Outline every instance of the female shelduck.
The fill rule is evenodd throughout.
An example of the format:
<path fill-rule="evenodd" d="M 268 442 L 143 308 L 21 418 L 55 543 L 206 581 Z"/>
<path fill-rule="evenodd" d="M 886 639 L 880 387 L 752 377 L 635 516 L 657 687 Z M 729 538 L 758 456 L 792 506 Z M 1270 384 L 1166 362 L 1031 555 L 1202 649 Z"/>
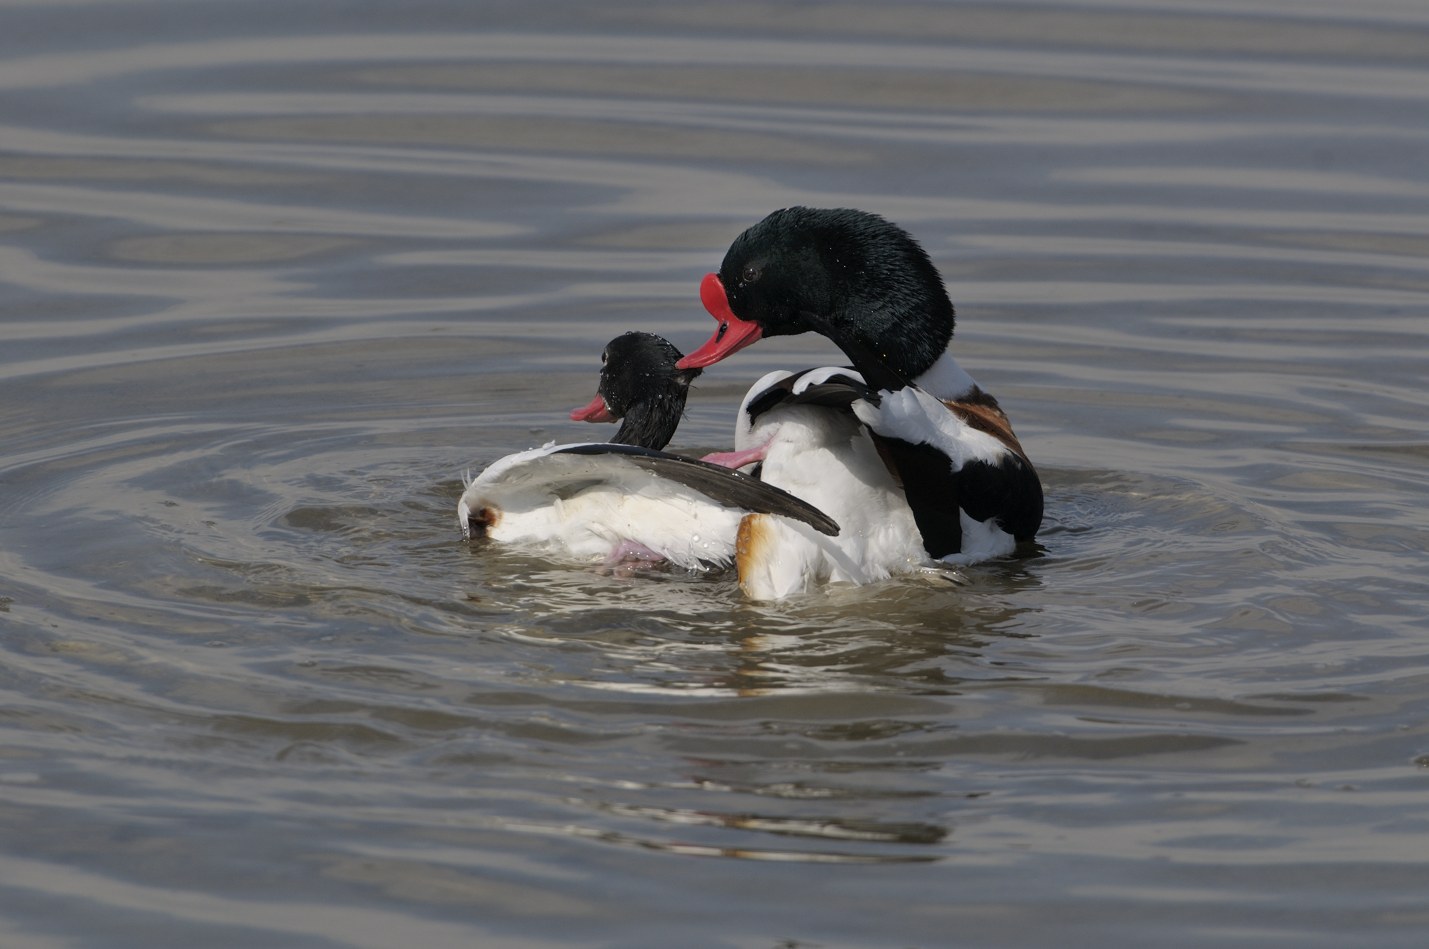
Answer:
<path fill-rule="evenodd" d="M 964 563 L 1012 553 L 1018 541 L 1031 540 L 1040 525 L 1043 508 L 1042 485 L 997 401 L 977 384 L 948 351 L 954 328 L 954 310 L 938 272 L 921 245 L 903 229 L 874 214 L 857 210 L 792 207 L 775 212 L 737 236 L 718 271 L 703 278 L 701 300 L 720 326 L 706 344 L 677 362 L 678 369 L 707 367 L 764 337 L 816 332 L 830 339 L 848 358 L 867 393 L 850 404 L 906 500 L 926 554 L 944 562 Z"/>
<path fill-rule="evenodd" d="M 680 351 L 652 334 L 631 333 L 615 339 L 605 348 L 599 392 L 589 405 L 571 413 L 574 420 L 624 419 L 615 442 L 551 445 L 514 454 L 496 461 L 468 483 L 457 507 L 463 534 L 584 561 L 661 560 L 689 569 L 728 565 L 733 560 L 740 520 L 750 512 L 782 515 L 827 533 L 838 533 L 838 525 L 811 504 L 731 468 L 663 452 L 684 411 L 689 382 L 700 370 L 675 370 Z"/>
<path fill-rule="evenodd" d="M 810 503 L 840 525 L 838 534 L 823 533 L 805 522 L 769 513 L 748 512 L 738 520 L 732 542 L 741 589 L 754 600 L 779 600 L 829 582 L 867 583 L 929 566 L 910 509 L 852 408 L 854 400 L 871 396 L 854 372 L 827 370 L 799 374 L 775 371 L 757 382 L 745 396 L 735 423 L 735 451 L 706 456 L 704 460 L 733 469 L 757 463 L 757 478 Z M 658 447 L 671 439 L 683 411 L 689 383 L 700 369 L 676 370 L 680 352 L 662 337 L 634 332 L 613 341 L 604 354 L 599 392 L 588 405 L 571 413 L 574 420 L 623 422 L 614 441 Z M 721 539 L 721 551 L 727 534 L 718 529 L 706 536 Z"/>

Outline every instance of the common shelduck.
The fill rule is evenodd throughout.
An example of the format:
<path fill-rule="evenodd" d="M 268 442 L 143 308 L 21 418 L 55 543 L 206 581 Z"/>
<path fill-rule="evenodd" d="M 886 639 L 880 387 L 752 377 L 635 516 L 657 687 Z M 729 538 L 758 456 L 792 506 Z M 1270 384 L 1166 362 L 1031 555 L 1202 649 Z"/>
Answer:
<path fill-rule="evenodd" d="M 689 381 L 699 370 L 675 370 L 680 351 L 651 334 L 625 334 L 606 347 L 599 392 L 589 405 L 572 413 L 574 419 L 624 418 L 618 437 L 629 443 L 582 443 L 545 446 L 500 458 L 468 483 L 457 507 L 463 534 L 583 561 L 661 560 L 689 569 L 724 566 L 733 561 L 740 521 L 749 512 L 783 516 L 830 534 L 839 532 L 838 524 L 806 501 L 731 468 L 661 451 L 675 430 L 684 409 Z"/>
<path fill-rule="evenodd" d="M 701 300 L 720 326 L 706 344 L 677 362 L 677 369 L 706 368 L 764 337 L 814 332 L 827 337 L 844 352 L 870 393 L 850 403 L 907 502 L 926 553 L 934 559 L 960 563 L 1010 554 L 1018 542 L 1033 539 L 1042 519 L 1043 497 L 1041 482 L 998 403 L 961 368 L 949 350 L 956 318 L 941 277 L 923 248 L 906 231 L 879 216 L 859 210 L 793 207 L 774 212 L 736 237 L 717 272 L 703 278 Z"/>

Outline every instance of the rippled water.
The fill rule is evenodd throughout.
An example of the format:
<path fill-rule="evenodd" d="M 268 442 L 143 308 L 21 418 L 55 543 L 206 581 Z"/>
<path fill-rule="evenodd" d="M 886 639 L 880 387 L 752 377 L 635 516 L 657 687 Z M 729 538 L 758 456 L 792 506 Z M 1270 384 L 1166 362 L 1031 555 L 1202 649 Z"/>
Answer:
<path fill-rule="evenodd" d="M 1422 945 L 1429 916 L 1429 663 L 1424 367 L 1429 306 L 1429 11 L 1416 0 L 847 4 L 313 4 L 9 0 L 0 7 L 0 938 L 4 946 L 561 946 Z M 913 229 L 943 268 L 958 308 L 961 360 L 1008 408 L 1048 487 L 1048 517 L 1036 556 L 766 607 L 745 602 L 732 579 L 651 571 L 615 577 L 462 543 L 453 515 L 462 472 L 541 441 L 590 437 L 564 415 L 592 394 L 601 345 L 624 329 L 657 330 L 688 350 L 709 331 L 695 288 L 739 229 L 790 203 L 863 206 Z M 764 370 L 829 361 L 825 342 L 774 339 L 704 374 L 676 447 L 728 448 L 737 398 Z"/>

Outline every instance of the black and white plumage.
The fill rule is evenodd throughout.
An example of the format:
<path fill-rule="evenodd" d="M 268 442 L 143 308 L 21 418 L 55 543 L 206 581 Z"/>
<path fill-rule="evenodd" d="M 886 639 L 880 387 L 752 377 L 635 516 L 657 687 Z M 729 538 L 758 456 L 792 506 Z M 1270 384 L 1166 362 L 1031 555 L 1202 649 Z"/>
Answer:
<path fill-rule="evenodd" d="M 590 421 L 624 418 L 620 432 L 636 444 L 584 443 L 546 446 L 503 457 L 469 481 L 457 508 L 463 533 L 579 561 L 663 560 L 685 568 L 726 565 L 733 561 L 740 520 L 750 512 L 791 518 L 818 531 L 837 533 L 838 525 L 812 505 L 780 489 L 729 468 L 663 452 L 684 411 L 688 382 L 699 370 L 676 371 L 677 349 L 651 334 L 626 334 L 607 346 L 599 391 L 592 403 L 571 416 Z"/>
<path fill-rule="evenodd" d="M 677 363 L 678 368 L 703 368 L 767 336 L 816 332 L 832 340 L 848 358 L 873 397 L 852 399 L 849 408 L 863 425 L 909 506 L 926 554 L 937 560 L 963 563 L 1011 553 L 1019 541 L 1032 539 L 1041 523 L 1043 507 L 1042 484 L 996 400 L 980 388 L 948 351 L 956 319 L 941 278 L 925 251 L 906 231 L 874 214 L 851 209 L 815 209 L 796 207 L 776 211 L 735 238 L 718 272 L 705 276 L 700 298 L 720 326 L 706 344 Z"/>

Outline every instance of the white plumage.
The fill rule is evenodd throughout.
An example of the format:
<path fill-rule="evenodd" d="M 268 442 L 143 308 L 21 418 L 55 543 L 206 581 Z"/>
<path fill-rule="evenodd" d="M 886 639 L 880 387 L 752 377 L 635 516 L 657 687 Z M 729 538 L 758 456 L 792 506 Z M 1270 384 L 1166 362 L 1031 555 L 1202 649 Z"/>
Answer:
<path fill-rule="evenodd" d="M 795 376 L 783 371 L 767 374 L 750 390 L 741 406 L 736 434 L 736 452 L 746 452 L 762 446 L 762 479 L 814 504 L 841 524 L 837 537 L 824 536 L 788 519 L 759 514 L 749 514 L 741 528 L 739 562 L 741 588 L 753 599 L 773 600 L 808 591 L 825 582 L 869 583 L 929 565 L 912 513 L 859 419 L 846 409 L 792 402 L 769 409 L 750 422 L 748 407 L 772 386 Z M 804 374 L 790 393 L 796 397 L 827 377 L 820 371 Z M 849 376 L 848 370 L 830 370 Z"/>
<path fill-rule="evenodd" d="M 577 562 L 664 561 L 688 569 L 725 566 L 733 562 L 741 519 L 750 512 L 786 516 L 810 527 L 810 533 L 839 531 L 837 524 L 808 503 L 784 491 L 726 467 L 663 452 L 683 413 L 689 381 L 699 372 L 675 370 L 680 353 L 666 341 L 649 333 L 626 333 L 606 346 L 598 394 L 589 405 L 572 413 L 572 418 L 596 421 L 623 420 L 615 443 L 582 443 L 546 446 L 505 456 L 468 481 L 457 508 L 463 533 Z"/>
<path fill-rule="evenodd" d="M 573 454 L 565 450 L 577 446 L 559 445 L 524 451 L 498 460 L 469 483 L 458 505 L 458 517 L 465 532 L 475 531 L 494 541 L 577 561 L 600 562 L 648 552 L 646 559 L 662 559 L 684 568 L 728 566 L 733 560 L 737 528 L 747 510 L 718 504 L 705 493 L 652 473 L 623 454 Z"/>

